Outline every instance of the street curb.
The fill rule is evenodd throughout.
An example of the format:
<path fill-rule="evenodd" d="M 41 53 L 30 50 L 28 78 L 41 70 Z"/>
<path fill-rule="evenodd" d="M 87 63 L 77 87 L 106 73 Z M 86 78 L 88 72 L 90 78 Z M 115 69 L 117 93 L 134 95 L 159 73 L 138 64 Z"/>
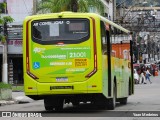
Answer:
<path fill-rule="evenodd" d="M 0 100 L 0 106 L 8 105 L 15 104 L 22 104 L 29 103 L 33 101 L 35 101 L 31 99 L 24 96 L 19 96 L 15 98 L 14 98 L 11 100 Z"/>
<path fill-rule="evenodd" d="M 15 104 L 17 102 L 13 100 L 0 100 L 0 106 L 8 105 Z"/>
<path fill-rule="evenodd" d="M 25 96 L 18 96 L 14 98 L 13 98 L 16 103 L 18 104 L 22 104 L 29 103 L 33 101 L 32 99 Z"/>

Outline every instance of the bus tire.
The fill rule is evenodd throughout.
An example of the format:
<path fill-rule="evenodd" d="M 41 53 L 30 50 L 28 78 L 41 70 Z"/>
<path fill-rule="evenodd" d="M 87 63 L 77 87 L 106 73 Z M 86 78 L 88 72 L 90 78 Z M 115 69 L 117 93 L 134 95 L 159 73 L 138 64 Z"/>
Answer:
<path fill-rule="evenodd" d="M 132 85 L 130 78 L 129 79 L 129 83 L 128 87 L 129 85 L 128 90 L 128 94 L 131 95 L 132 94 L 132 90 L 131 83 Z"/>
<path fill-rule="evenodd" d="M 110 110 L 114 110 L 116 106 L 116 87 L 114 83 L 113 96 L 113 98 L 108 99 L 107 105 L 107 109 Z"/>
<path fill-rule="evenodd" d="M 54 111 L 59 111 L 63 110 L 64 100 L 65 99 L 59 99 L 56 104 L 54 108 L 56 110 Z"/>
<path fill-rule="evenodd" d="M 125 98 L 121 98 L 120 101 L 121 106 L 122 105 L 126 105 L 127 103 L 127 97 Z"/>
<path fill-rule="evenodd" d="M 44 106 L 46 111 L 52 111 L 54 107 L 53 108 L 52 103 L 50 99 L 46 98 L 44 100 Z"/>

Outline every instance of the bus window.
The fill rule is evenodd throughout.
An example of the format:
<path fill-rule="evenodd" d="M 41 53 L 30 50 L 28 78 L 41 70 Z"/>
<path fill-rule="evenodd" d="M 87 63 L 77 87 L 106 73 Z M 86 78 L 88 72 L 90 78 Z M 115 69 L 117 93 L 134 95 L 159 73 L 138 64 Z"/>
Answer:
<path fill-rule="evenodd" d="M 101 36 L 102 48 L 102 52 L 103 56 L 104 54 L 107 55 L 107 40 L 106 29 L 104 24 L 105 23 L 101 21 Z"/>
<path fill-rule="evenodd" d="M 62 42 L 66 44 L 69 43 L 67 44 L 75 43 L 79 43 L 87 40 L 88 38 L 89 40 L 89 20 L 87 19 L 49 19 L 47 20 L 38 20 L 32 21 L 32 40 L 35 42 L 42 44 L 56 44 L 60 42 Z"/>

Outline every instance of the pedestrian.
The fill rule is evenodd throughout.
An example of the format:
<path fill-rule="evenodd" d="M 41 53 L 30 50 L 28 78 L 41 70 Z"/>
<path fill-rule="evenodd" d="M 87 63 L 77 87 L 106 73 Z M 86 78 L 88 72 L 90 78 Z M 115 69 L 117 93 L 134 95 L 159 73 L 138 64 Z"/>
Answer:
<path fill-rule="evenodd" d="M 135 84 L 139 84 L 139 76 L 136 69 L 134 69 L 134 80 Z"/>
<path fill-rule="evenodd" d="M 152 83 L 150 79 L 151 74 L 147 68 L 146 75 L 146 81 L 147 79 L 150 83 L 151 84 Z"/>
<path fill-rule="evenodd" d="M 146 84 L 146 83 L 145 70 L 143 66 L 141 69 L 140 79 L 139 80 L 139 84 L 143 84 L 141 83 L 145 84 Z"/>

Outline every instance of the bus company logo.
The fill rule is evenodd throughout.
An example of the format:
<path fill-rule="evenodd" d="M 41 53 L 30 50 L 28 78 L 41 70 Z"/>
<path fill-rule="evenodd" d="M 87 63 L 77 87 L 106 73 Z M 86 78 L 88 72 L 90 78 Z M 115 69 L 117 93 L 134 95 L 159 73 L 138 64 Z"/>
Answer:
<path fill-rule="evenodd" d="M 12 117 L 12 116 L 11 112 L 2 112 L 2 117 Z"/>
<path fill-rule="evenodd" d="M 1 117 L 9 118 L 12 117 L 22 117 L 20 118 L 25 117 L 42 117 L 42 114 L 41 113 L 29 112 L 10 112 L 6 111 L 8 112 L 2 112 L 2 116 Z"/>
<path fill-rule="evenodd" d="M 33 49 L 34 53 L 44 53 L 45 49 L 46 48 L 40 48 L 36 47 Z"/>
<path fill-rule="evenodd" d="M 32 25 L 35 26 L 44 26 L 49 25 L 47 26 L 54 24 L 63 24 L 65 22 L 61 21 L 54 21 L 52 22 L 37 22 Z"/>
<path fill-rule="evenodd" d="M 70 21 L 66 21 L 66 24 L 70 24 Z"/>

